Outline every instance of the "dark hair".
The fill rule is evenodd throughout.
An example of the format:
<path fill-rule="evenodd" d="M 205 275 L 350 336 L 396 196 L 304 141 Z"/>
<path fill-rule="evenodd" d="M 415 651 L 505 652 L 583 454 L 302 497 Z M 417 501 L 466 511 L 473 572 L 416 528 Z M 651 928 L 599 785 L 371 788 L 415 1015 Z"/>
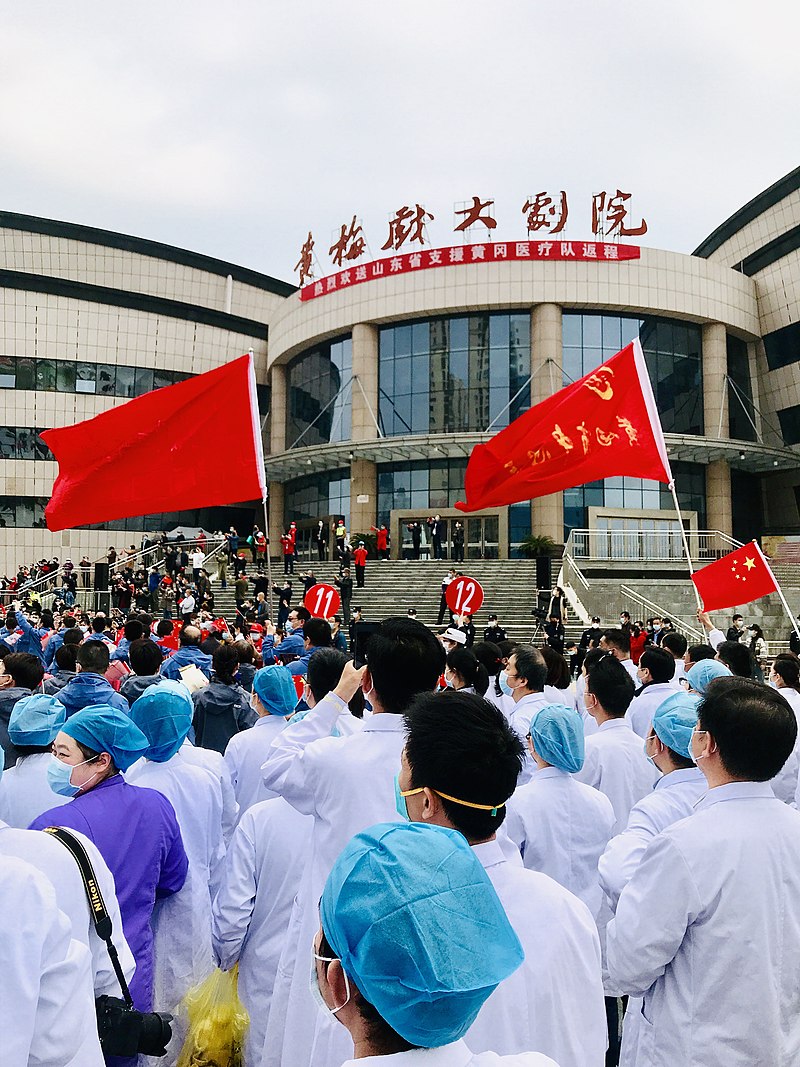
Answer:
<path fill-rule="evenodd" d="M 109 620 L 104 616 L 95 616 L 91 623 L 91 627 L 94 632 L 100 634 L 104 632 L 108 625 Z"/>
<path fill-rule="evenodd" d="M 202 638 L 202 633 L 198 626 L 192 624 L 186 626 L 181 630 L 179 640 L 180 645 L 184 647 L 190 647 L 199 646 Z"/>
<path fill-rule="evenodd" d="M 501 657 L 506 660 L 511 656 L 519 644 L 515 641 L 507 638 L 497 642 L 497 646 L 500 652 Z"/>
<path fill-rule="evenodd" d="M 314 647 L 321 648 L 325 648 L 330 646 L 332 642 L 332 634 L 330 624 L 324 619 L 315 617 L 306 621 L 303 628 L 304 636 L 310 643 Z"/>
<path fill-rule="evenodd" d="M 156 626 L 156 636 L 163 638 L 173 633 L 173 625 L 171 621 L 166 619 L 161 619 Z"/>
<path fill-rule="evenodd" d="M 688 647 L 688 655 L 690 663 L 696 663 L 706 659 L 711 659 L 715 658 L 715 651 L 710 645 L 706 644 L 693 645 Z"/>
<path fill-rule="evenodd" d="M 3 662 L 5 671 L 11 676 L 17 686 L 34 690 L 41 684 L 44 674 L 44 665 L 38 657 L 28 653 L 21 653 L 17 652 L 6 656 Z"/>
<path fill-rule="evenodd" d="M 539 649 L 547 666 L 547 675 L 545 684 L 564 691 L 569 688 L 571 678 L 568 664 L 564 656 L 548 645 L 544 645 Z"/>
<path fill-rule="evenodd" d="M 161 648 L 148 638 L 142 637 L 131 642 L 129 649 L 130 665 L 137 676 L 148 676 L 158 674 L 163 662 L 163 656 Z"/>
<path fill-rule="evenodd" d="M 794 749 L 798 730 L 796 717 L 790 705 L 778 691 L 751 679 L 737 678 L 717 678 L 710 683 L 698 708 L 698 727 L 709 732 L 716 742 L 723 767 L 732 777 L 753 781 L 769 781 L 781 770 Z"/>
<path fill-rule="evenodd" d="M 62 626 L 65 631 L 74 628 L 78 626 L 78 621 L 74 616 L 70 615 L 63 615 L 62 618 Z"/>
<path fill-rule="evenodd" d="M 444 668 L 445 653 L 441 643 L 431 631 L 417 620 L 405 616 L 388 618 L 382 622 L 381 630 L 369 638 L 366 647 L 368 670 L 376 693 L 385 711 L 401 714 L 418 693 L 433 691 Z"/>
<path fill-rule="evenodd" d="M 148 613 L 144 612 L 140 612 L 137 617 L 138 620 L 141 624 L 145 633 L 149 631 L 153 621 L 153 617 Z"/>
<path fill-rule="evenodd" d="M 83 633 L 78 626 L 69 628 L 63 635 L 63 645 L 72 645 L 77 646 L 81 644 L 83 640 Z"/>
<path fill-rule="evenodd" d="M 504 668 L 501 652 L 499 647 L 496 643 L 486 641 L 475 644 L 471 650 L 480 663 L 486 668 L 495 696 L 503 696 L 499 681 L 499 674 Z"/>
<path fill-rule="evenodd" d="M 612 654 L 607 650 L 596 648 L 590 648 L 586 653 L 583 660 L 582 667 L 588 676 L 589 671 L 599 662 L 606 658 L 610 657 Z"/>
<path fill-rule="evenodd" d="M 78 646 L 77 661 L 83 671 L 100 674 L 105 674 L 109 667 L 110 655 L 108 645 L 102 640 L 89 640 Z"/>
<path fill-rule="evenodd" d="M 69 670 L 74 671 L 77 663 L 77 657 L 78 645 L 71 643 L 70 644 L 64 643 L 56 650 L 54 658 L 56 664 L 59 669 Z"/>
<path fill-rule="evenodd" d="M 54 624 L 54 619 L 53 612 L 48 609 L 43 609 L 40 616 L 40 620 L 43 627 L 52 628 Z"/>
<path fill-rule="evenodd" d="M 624 653 L 630 653 L 630 639 L 629 634 L 620 628 L 606 629 L 602 635 L 608 645 L 612 646 Z"/>
<path fill-rule="evenodd" d="M 643 651 L 639 661 L 639 666 L 650 671 L 651 677 L 655 683 L 664 683 L 669 681 L 673 678 L 675 671 L 675 661 L 672 655 L 665 649 L 650 646 Z"/>
<path fill-rule="evenodd" d="M 515 670 L 518 678 L 525 679 L 527 688 L 534 692 L 542 692 L 545 685 L 548 671 L 547 665 L 540 651 L 532 647 L 517 645 L 512 654 L 515 659 Z"/>
<path fill-rule="evenodd" d="M 297 615 L 299 620 L 304 623 L 308 621 L 312 618 L 310 611 L 304 605 L 300 605 L 292 609 Z"/>
<path fill-rule="evenodd" d="M 678 632 L 669 632 L 663 636 L 660 647 L 667 649 L 674 657 L 682 657 L 686 652 L 688 644 L 686 637 Z"/>
<path fill-rule="evenodd" d="M 752 656 L 749 647 L 737 641 L 729 641 L 725 640 L 717 647 L 716 654 L 717 658 L 727 666 L 735 676 L 749 679 L 752 675 Z"/>
<path fill-rule="evenodd" d="M 411 774 L 411 788 L 426 787 L 475 804 L 498 804 L 496 811 L 472 808 L 441 798 L 443 809 L 454 826 L 470 840 L 482 840 L 492 835 L 502 823 L 506 813 L 505 802 L 514 792 L 524 761 L 524 746 L 503 713 L 492 704 L 477 695 L 449 691 L 441 694 L 420 694 L 406 712 L 405 719 L 407 733 L 405 751 Z"/>
<path fill-rule="evenodd" d="M 130 642 L 138 640 L 142 638 L 144 634 L 144 629 L 141 623 L 135 619 L 129 619 L 124 626 L 124 637 Z"/>
<path fill-rule="evenodd" d="M 315 701 L 318 702 L 336 687 L 340 679 L 345 664 L 350 658 L 340 651 L 332 647 L 321 648 L 310 657 L 306 673 L 308 684 Z M 359 718 L 363 718 L 364 706 L 363 691 L 359 688 L 348 704 L 352 714 Z"/>
<path fill-rule="evenodd" d="M 251 643 L 243 640 L 236 640 L 232 646 L 235 650 L 240 664 L 254 663 L 254 649 Z"/>
<path fill-rule="evenodd" d="M 238 654 L 234 648 L 227 644 L 220 644 L 213 653 L 212 662 L 216 681 L 229 685 L 233 685 L 235 681 L 235 675 L 239 666 Z"/>
<path fill-rule="evenodd" d="M 800 691 L 800 659 L 793 653 L 781 653 L 776 656 L 771 668 L 778 674 L 785 686 Z"/>
<path fill-rule="evenodd" d="M 634 682 L 622 664 L 609 654 L 597 661 L 588 672 L 586 686 L 588 692 L 595 696 L 608 716 L 621 718 L 628 709 L 635 691 Z"/>
<path fill-rule="evenodd" d="M 460 646 L 456 646 L 446 655 L 446 667 L 459 674 L 467 686 L 472 686 L 479 695 L 484 695 L 489 685 L 489 674 L 485 667 L 479 661 L 472 651 Z"/>

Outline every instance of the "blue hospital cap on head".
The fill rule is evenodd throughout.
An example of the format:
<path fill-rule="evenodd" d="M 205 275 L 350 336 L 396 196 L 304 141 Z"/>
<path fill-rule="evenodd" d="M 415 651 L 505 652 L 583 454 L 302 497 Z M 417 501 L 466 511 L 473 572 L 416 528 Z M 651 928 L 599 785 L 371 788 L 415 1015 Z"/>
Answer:
<path fill-rule="evenodd" d="M 150 685 L 131 707 L 130 717 L 146 737 L 149 744 L 145 757 L 153 761 L 161 763 L 168 761 L 179 750 L 191 727 L 193 716 L 193 703 L 188 690 L 182 682 L 165 679 L 155 685 Z"/>
<path fill-rule="evenodd" d="M 275 664 L 264 667 L 255 672 L 252 688 L 267 710 L 272 714 L 278 716 L 288 716 L 293 712 L 297 702 L 297 693 L 290 673 L 284 666 Z"/>
<path fill-rule="evenodd" d="M 43 694 L 35 694 L 17 701 L 13 708 L 8 725 L 9 738 L 15 745 L 30 746 L 46 746 L 52 743 L 66 721 L 66 707 L 54 697 Z"/>
<path fill-rule="evenodd" d="M 687 677 L 691 689 L 698 693 L 704 694 L 710 682 L 717 678 L 733 676 L 731 670 L 720 661 L 713 659 L 704 659 L 694 664 L 687 672 Z"/>
<path fill-rule="evenodd" d="M 654 714 L 652 725 L 656 735 L 662 743 L 679 755 L 691 757 L 690 745 L 692 732 L 697 724 L 697 710 L 702 699 L 697 693 L 676 692 L 661 703 Z"/>
<path fill-rule="evenodd" d="M 331 947 L 346 973 L 383 1018 L 406 1042 L 426 1048 L 442 1046 L 462 1038 L 497 985 L 519 967 L 525 955 L 485 870 L 462 834 L 448 828 L 414 823 L 379 824 L 353 837 L 339 856 L 327 880 L 320 905 L 321 926 Z"/>
<path fill-rule="evenodd" d="M 552 704 L 544 707 L 532 718 L 530 728 L 531 739 L 537 754 L 547 763 L 561 770 L 571 773 L 579 772 L 583 767 L 585 751 L 583 722 L 579 714 L 563 705 Z"/>
<path fill-rule="evenodd" d="M 63 726 L 61 731 L 87 747 L 97 752 L 109 752 L 116 767 L 124 772 L 141 756 L 145 754 L 149 746 L 146 737 L 127 714 L 109 705 L 91 705 L 72 715 Z"/>

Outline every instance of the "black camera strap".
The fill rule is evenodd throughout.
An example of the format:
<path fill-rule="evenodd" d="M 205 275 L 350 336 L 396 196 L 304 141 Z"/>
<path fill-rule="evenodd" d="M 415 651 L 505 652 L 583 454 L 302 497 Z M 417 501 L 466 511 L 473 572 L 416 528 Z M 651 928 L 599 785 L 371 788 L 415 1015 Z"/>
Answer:
<path fill-rule="evenodd" d="M 71 853 L 79 868 L 93 923 L 98 937 L 105 942 L 114 971 L 119 982 L 125 1003 L 128 1008 L 133 1008 L 133 1002 L 128 985 L 121 967 L 116 949 L 111 939 L 112 923 L 108 913 L 91 863 L 84 847 L 76 837 L 64 828 L 50 826 L 44 831 L 56 839 Z"/>

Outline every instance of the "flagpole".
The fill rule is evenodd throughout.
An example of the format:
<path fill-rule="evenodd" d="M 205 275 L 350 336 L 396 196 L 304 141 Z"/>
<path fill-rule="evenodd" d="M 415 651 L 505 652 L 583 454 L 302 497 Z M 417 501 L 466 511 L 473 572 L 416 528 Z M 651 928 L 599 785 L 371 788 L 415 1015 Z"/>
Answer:
<path fill-rule="evenodd" d="M 781 587 L 776 578 L 758 542 L 754 540 L 752 542 L 762 561 L 770 575 L 775 585 L 776 590 L 793 628 L 798 637 L 800 638 L 800 629 L 795 617 L 791 611 Z"/>
<path fill-rule="evenodd" d="M 689 570 L 690 578 L 694 573 L 694 568 L 692 563 L 691 556 L 681 511 L 676 492 L 674 478 L 669 485 L 678 519 L 682 542 Z M 696 585 L 692 582 L 692 586 L 694 590 L 698 609 L 703 611 L 703 605 L 698 591 Z"/>
<path fill-rule="evenodd" d="M 270 609 L 270 621 L 272 621 L 273 596 L 274 596 L 271 566 L 271 546 L 270 531 L 267 500 L 268 496 L 266 491 L 262 501 L 264 514 L 265 534 L 267 542 L 266 546 L 267 576 L 269 588 L 269 594 L 267 598 Z"/>

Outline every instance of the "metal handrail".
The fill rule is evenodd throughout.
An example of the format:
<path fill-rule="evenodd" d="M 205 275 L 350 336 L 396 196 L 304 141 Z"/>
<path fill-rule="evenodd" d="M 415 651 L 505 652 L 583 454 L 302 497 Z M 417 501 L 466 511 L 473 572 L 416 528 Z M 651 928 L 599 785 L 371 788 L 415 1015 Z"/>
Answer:
<path fill-rule="evenodd" d="M 685 636 L 690 637 L 697 643 L 705 643 L 705 634 L 685 622 L 672 611 L 664 609 L 637 591 L 625 585 L 620 585 L 620 592 L 626 597 L 632 600 L 645 610 L 642 615 L 649 613 L 654 617 L 670 619 L 674 624 L 676 629 L 683 632 Z"/>
<path fill-rule="evenodd" d="M 659 530 L 636 529 L 626 530 L 600 529 L 574 529 L 570 531 L 565 547 L 565 554 L 571 561 L 590 560 L 613 562 L 676 562 L 685 558 L 682 535 L 675 519 L 674 528 Z M 741 542 L 719 530 L 690 530 L 686 533 L 692 560 L 701 563 L 708 562 L 741 546 Z"/>
<path fill-rule="evenodd" d="M 585 590 L 589 590 L 589 582 L 583 574 L 572 556 L 565 551 L 563 558 L 569 565 L 571 573 L 574 573 Z"/>

